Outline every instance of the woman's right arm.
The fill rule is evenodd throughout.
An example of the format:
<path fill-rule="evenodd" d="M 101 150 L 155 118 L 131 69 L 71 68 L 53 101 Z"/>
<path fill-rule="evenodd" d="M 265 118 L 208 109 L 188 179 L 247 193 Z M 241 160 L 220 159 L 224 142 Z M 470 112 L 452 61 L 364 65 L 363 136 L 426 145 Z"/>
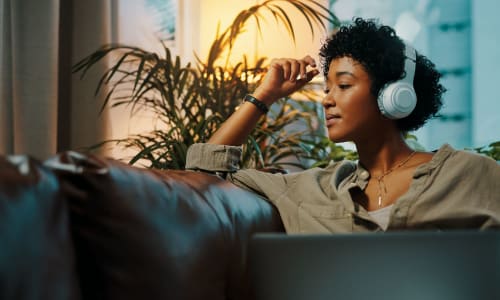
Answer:
<path fill-rule="evenodd" d="M 262 82 L 253 93 L 254 97 L 269 107 L 273 103 L 281 98 L 291 94 L 301 88 L 320 72 L 316 68 L 316 63 L 312 57 L 307 56 L 300 60 L 285 58 L 272 60 L 269 69 Z M 244 143 L 263 113 L 255 104 L 245 101 L 240 106 L 221 126 L 208 141 L 209 144 L 228 145 L 238 146 Z M 314 69 L 307 70 L 309 66 Z"/>

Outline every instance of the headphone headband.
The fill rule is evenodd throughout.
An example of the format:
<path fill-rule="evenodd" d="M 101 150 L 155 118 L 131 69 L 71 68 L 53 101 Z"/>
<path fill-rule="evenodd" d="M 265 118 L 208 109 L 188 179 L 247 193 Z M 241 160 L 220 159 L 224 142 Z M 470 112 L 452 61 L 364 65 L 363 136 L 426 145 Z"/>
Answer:
<path fill-rule="evenodd" d="M 415 72 L 416 60 L 416 50 L 411 46 L 405 42 L 405 64 L 404 62 L 405 77 L 401 80 L 403 80 L 413 85 L 414 76 Z"/>

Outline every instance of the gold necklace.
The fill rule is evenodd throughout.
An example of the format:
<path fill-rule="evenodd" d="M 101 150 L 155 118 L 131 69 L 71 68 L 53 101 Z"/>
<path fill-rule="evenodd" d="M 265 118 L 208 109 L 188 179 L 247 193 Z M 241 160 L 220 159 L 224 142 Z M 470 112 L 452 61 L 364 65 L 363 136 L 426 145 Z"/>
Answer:
<path fill-rule="evenodd" d="M 413 151 L 405 160 L 401 162 L 393 168 L 389 169 L 379 176 L 375 177 L 378 182 L 378 207 L 381 207 L 382 203 L 382 198 L 383 200 L 382 193 L 387 196 L 387 191 L 386 186 L 383 180 L 385 176 L 386 176 L 395 170 L 403 166 L 404 165 L 415 155 L 416 151 Z"/>

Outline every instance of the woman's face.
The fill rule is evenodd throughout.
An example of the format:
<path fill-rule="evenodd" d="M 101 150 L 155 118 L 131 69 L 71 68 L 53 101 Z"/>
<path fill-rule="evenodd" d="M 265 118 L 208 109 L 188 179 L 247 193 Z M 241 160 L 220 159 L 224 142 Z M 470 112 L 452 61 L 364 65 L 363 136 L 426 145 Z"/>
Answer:
<path fill-rule="evenodd" d="M 376 98 L 371 93 L 371 80 L 368 74 L 360 63 L 349 57 L 341 57 L 331 61 L 326 82 L 325 96 L 322 103 L 324 107 L 327 127 L 329 137 L 333 142 L 357 141 L 376 136 L 375 134 L 383 122 L 381 113 L 378 108 Z"/>

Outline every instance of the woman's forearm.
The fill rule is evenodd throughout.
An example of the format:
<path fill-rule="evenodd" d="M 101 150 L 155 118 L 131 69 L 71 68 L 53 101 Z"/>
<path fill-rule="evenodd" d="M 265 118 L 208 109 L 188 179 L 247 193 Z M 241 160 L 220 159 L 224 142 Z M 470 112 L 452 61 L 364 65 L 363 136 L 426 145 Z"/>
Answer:
<path fill-rule="evenodd" d="M 268 107 L 277 100 L 290 94 L 301 88 L 315 76 L 319 74 L 314 61 L 309 55 L 301 59 L 275 59 L 271 62 L 269 70 L 264 78 L 262 84 L 254 91 L 253 96 Z M 240 106 L 239 109 L 232 114 L 215 133 L 209 140 L 208 143 L 226 145 L 241 145 L 247 140 L 248 136 L 255 127 L 259 119 L 264 112 L 253 103 L 244 101 Z M 308 66 L 315 68 L 308 71 Z"/>
<path fill-rule="evenodd" d="M 238 110 L 233 113 L 214 134 L 208 141 L 208 143 L 226 145 L 240 145 L 246 142 L 248 136 L 256 125 L 263 112 L 260 110 L 253 104 L 249 102 L 243 102 L 240 106 Z"/>

